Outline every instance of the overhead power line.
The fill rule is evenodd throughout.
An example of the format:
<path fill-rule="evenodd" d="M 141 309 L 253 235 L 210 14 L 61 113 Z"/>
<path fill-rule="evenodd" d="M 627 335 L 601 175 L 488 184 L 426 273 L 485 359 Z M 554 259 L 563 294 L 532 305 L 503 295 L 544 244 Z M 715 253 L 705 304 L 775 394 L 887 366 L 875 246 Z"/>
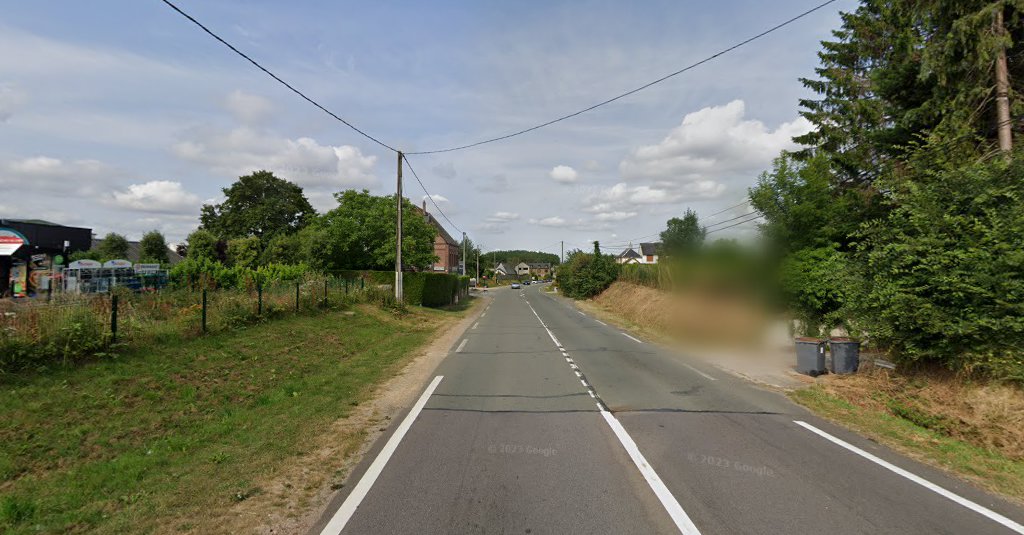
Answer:
<path fill-rule="evenodd" d="M 648 83 L 590 106 L 534 126 L 504 135 L 462 145 L 447 148 L 414 152 L 410 152 L 407 154 L 430 154 L 450 152 L 466 149 L 507 139 L 534 131 L 582 114 L 614 102 L 693 69 L 774 32 L 823 8 L 838 0 L 828 0 L 798 15 L 703 59 Z"/>
<path fill-rule="evenodd" d="M 712 234 L 716 232 L 722 231 L 736 226 L 753 221 L 761 217 L 760 213 L 753 216 L 754 217 L 723 227 L 712 230 L 707 232 L 707 234 Z"/>
<path fill-rule="evenodd" d="M 407 157 L 403 154 L 403 160 L 413 175 L 423 191 L 440 214 L 454 229 L 460 233 L 464 232 L 459 227 L 452 222 L 439 206 L 432 195 L 428 192 L 425 186 L 413 167 Z"/>
<path fill-rule="evenodd" d="M 744 199 L 743 201 L 735 205 L 731 206 L 709 215 L 701 218 L 697 221 L 703 221 L 726 212 L 735 208 L 745 205 L 749 203 L 749 199 Z"/>
<path fill-rule="evenodd" d="M 322 111 L 369 140 L 381 146 L 394 152 L 399 152 L 394 148 L 388 145 L 352 124 L 306 95 L 247 55 L 208 28 L 193 17 L 168 0 L 161 0 L 168 6 L 194 24 L 235 53 L 243 58 L 285 87 Z"/>
<path fill-rule="evenodd" d="M 709 229 L 738 219 L 744 218 L 751 215 L 760 214 L 756 210 L 748 213 L 735 217 L 705 226 L 705 228 Z"/>

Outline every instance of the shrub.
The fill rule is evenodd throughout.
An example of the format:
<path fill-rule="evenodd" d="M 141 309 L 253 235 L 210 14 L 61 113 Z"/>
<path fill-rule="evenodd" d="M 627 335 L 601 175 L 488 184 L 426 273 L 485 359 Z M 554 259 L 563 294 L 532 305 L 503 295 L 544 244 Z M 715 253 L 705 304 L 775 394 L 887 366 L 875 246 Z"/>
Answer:
<path fill-rule="evenodd" d="M 873 339 L 891 349 L 903 361 L 934 360 L 960 370 L 977 371 L 996 377 L 1024 379 L 1024 267 L 1024 164 L 1019 158 L 1008 164 L 1002 160 L 974 163 L 956 169 L 913 173 L 913 180 L 894 181 L 890 184 L 893 209 L 888 217 L 866 226 L 858 258 L 866 284 L 857 286 L 854 311 L 865 323 Z"/>
<path fill-rule="evenodd" d="M 598 242 L 594 242 L 594 254 L 584 253 L 578 250 L 570 253 L 566 263 L 559 268 L 558 283 L 565 296 L 581 299 L 591 297 L 600 293 L 615 281 L 619 273 L 619 267 L 610 256 L 601 254 Z"/>

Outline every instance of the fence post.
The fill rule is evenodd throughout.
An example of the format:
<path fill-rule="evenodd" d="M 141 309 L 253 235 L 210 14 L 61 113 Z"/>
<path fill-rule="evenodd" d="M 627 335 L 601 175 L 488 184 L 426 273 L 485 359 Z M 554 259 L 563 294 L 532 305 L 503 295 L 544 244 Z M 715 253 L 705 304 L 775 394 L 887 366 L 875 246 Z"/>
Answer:
<path fill-rule="evenodd" d="M 202 320 L 202 332 L 205 333 L 207 332 L 207 290 L 203 288 L 202 293 L 202 312 L 201 316 Z"/>
<path fill-rule="evenodd" d="M 258 302 L 258 315 L 262 316 L 262 286 L 261 284 L 257 284 Z"/>
<path fill-rule="evenodd" d="M 325 277 L 324 284 L 324 297 L 323 304 L 325 308 L 328 304 L 328 281 Z"/>
<path fill-rule="evenodd" d="M 365 289 L 365 278 L 360 278 L 360 290 Z"/>
<path fill-rule="evenodd" d="M 296 282 L 295 285 L 295 311 L 297 312 L 299 311 L 300 289 L 300 283 Z"/>
<path fill-rule="evenodd" d="M 345 294 L 348 295 L 349 293 L 349 280 L 347 279 L 346 278 L 344 282 L 345 290 Z"/>
<path fill-rule="evenodd" d="M 111 324 L 112 342 L 116 343 L 117 339 L 117 331 L 118 309 L 118 295 L 113 295 L 111 299 Z"/>

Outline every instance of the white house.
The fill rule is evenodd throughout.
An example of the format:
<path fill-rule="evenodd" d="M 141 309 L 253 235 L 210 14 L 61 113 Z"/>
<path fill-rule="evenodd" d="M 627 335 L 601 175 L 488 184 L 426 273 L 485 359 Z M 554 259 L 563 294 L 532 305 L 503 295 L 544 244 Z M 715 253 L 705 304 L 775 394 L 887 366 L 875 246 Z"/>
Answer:
<path fill-rule="evenodd" d="M 530 274 L 530 265 L 524 262 L 521 262 L 515 266 L 516 274 L 519 276 L 525 276 Z"/>

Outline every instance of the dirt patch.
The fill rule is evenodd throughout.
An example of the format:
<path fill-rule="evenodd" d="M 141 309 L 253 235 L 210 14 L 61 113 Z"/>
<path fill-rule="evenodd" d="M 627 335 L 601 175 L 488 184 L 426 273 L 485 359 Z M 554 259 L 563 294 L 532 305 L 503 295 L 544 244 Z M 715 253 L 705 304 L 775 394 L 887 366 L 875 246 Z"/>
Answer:
<path fill-rule="evenodd" d="M 283 471 L 271 474 L 259 480 L 252 495 L 209 521 L 194 524 L 192 531 L 201 533 L 305 534 L 319 518 L 335 493 L 343 486 L 355 482 L 346 482 L 350 473 L 374 443 L 403 409 L 412 405 L 430 376 L 458 338 L 477 319 L 490 297 L 483 295 L 463 319 L 441 328 L 434 340 L 389 380 L 377 387 L 368 400 L 355 407 L 346 418 L 337 420 L 317 436 L 316 442 L 310 445 L 309 453 L 288 464 Z M 168 526 L 168 532 L 178 531 L 172 526 Z"/>
<path fill-rule="evenodd" d="M 1010 384 L 970 381 L 945 370 L 921 371 L 906 375 L 879 368 L 870 368 L 858 374 L 846 376 L 827 376 L 819 379 L 818 384 L 828 393 L 855 405 L 892 414 L 916 425 L 979 447 L 996 451 L 1011 459 L 1024 461 L 1024 389 Z"/>
<path fill-rule="evenodd" d="M 709 292 L 690 291 L 668 292 L 626 282 L 617 282 L 592 300 L 594 304 L 633 323 L 664 334 L 671 338 L 698 344 L 709 344 L 750 345 L 762 342 L 768 324 L 767 317 L 752 302 L 733 296 Z"/>

